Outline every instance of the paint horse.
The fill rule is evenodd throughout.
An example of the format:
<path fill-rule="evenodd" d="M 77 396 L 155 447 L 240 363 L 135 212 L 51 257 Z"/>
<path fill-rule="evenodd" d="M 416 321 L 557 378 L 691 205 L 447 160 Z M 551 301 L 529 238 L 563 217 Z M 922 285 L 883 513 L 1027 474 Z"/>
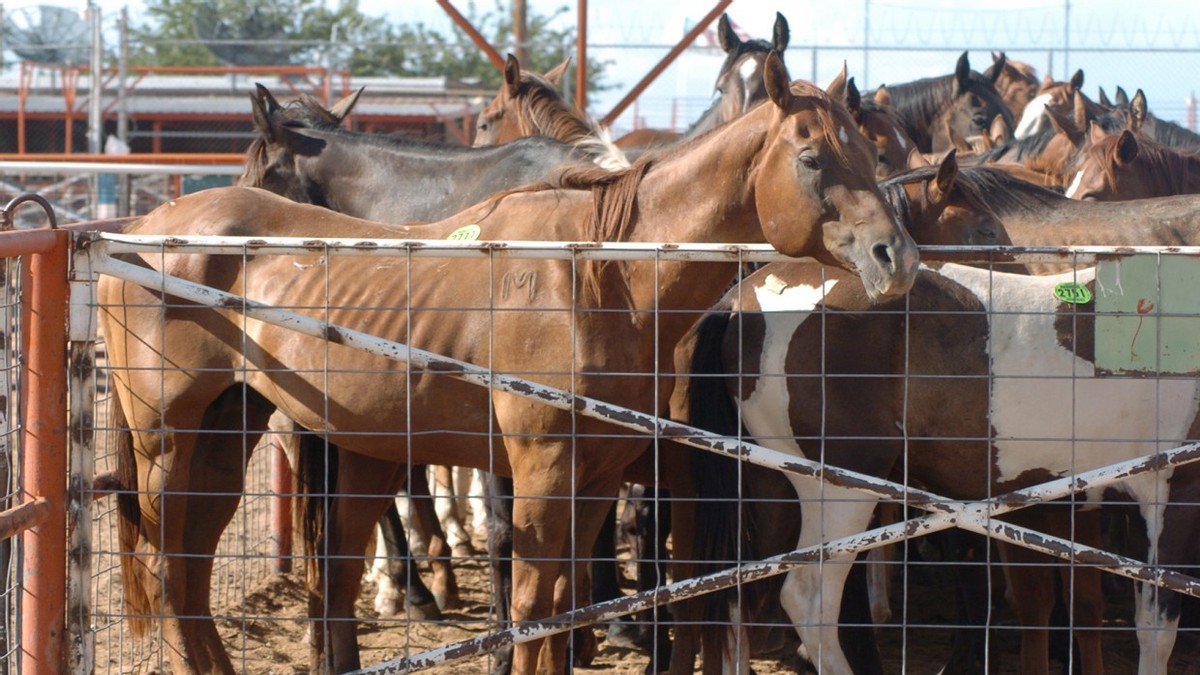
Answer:
<path fill-rule="evenodd" d="M 714 430 L 737 435 L 740 424 L 752 438 L 773 449 L 881 477 L 890 476 L 903 456 L 905 479 L 951 499 L 974 500 L 1178 446 L 1199 434 L 1200 383 L 1193 378 L 1118 378 L 1097 376 L 1092 341 L 1094 306 L 1069 304 L 1056 297 L 1055 288 L 1062 283 L 1085 285 L 1093 295 L 1121 291 L 1096 282 L 1092 268 L 1055 276 L 1016 275 L 950 264 L 922 273 L 908 298 L 874 307 L 839 271 L 801 264 L 774 264 L 761 269 L 730 292 L 676 356 L 693 364 L 686 406 L 692 420 L 719 420 L 733 427 Z M 834 556 L 790 571 L 780 600 L 821 673 L 883 673 L 861 593 L 843 594 L 852 558 Z M 1147 527 L 1149 563 L 1175 569 L 1196 564 L 1198 555 L 1187 534 L 1200 525 L 1200 475 L 1192 465 L 1131 478 L 1113 487 L 1134 499 Z M 876 500 L 837 485 L 789 475 L 800 501 L 800 549 L 866 530 Z M 1179 594 L 1147 586 L 1139 589 L 1136 608 L 1143 673 L 1166 673 L 1179 615 Z M 736 498 L 737 470 L 706 465 L 697 472 L 700 477 L 730 478 L 716 497 Z M 1021 673 L 1048 673 L 1046 655 L 1026 652 L 1023 644 Z M 1101 654 L 1080 654 L 1084 673 L 1102 672 Z M 1103 490 L 1093 489 L 1072 502 L 1081 506 L 1097 503 Z M 684 390 L 677 387 L 675 408 Z"/>
<path fill-rule="evenodd" d="M 323 341 L 248 316 L 245 301 L 213 307 L 163 302 L 162 292 L 104 275 L 97 290 L 107 342 L 123 443 L 122 565 L 126 603 L 140 632 L 157 616 L 176 671 L 234 671 L 212 621 L 208 595 L 211 554 L 243 491 L 242 443 L 253 445 L 273 407 L 341 448 L 335 488 L 338 494 L 325 528 L 322 594 L 311 605 L 318 668 L 339 673 L 359 668 L 354 616 L 366 539 L 397 487 L 406 465 L 436 462 L 490 469 L 515 478 L 513 621 L 531 621 L 567 611 L 585 597 L 586 558 L 627 466 L 645 450 L 646 438 L 616 436 L 609 423 L 474 386 L 443 372 L 436 373 L 347 347 L 345 326 L 501 373 L 530 373 L 536 382 L 649 413 L 669 398 L 673 378 L 661 377 L 649 388 L 642 377 L 660 373 L 691 319 L 667 313 L 654 322 L 632 320 L 664 307 L 698 311 L 714 301 L 733 277 L 737 265 L 688 262 L 586 263 L 498 258 L 492 264 L 456 266 L 453 284 L 445 284 L 445 261 L 418 257 L 375 266 L 320 254 L 193 257 L 152 253 L 130 257 L 130 267 L 206 284 L 264 305 L 289 307 L 328 322 Z M 495 240 L 767 242 L 788 256 L 806 256 L 856 271 L 868 296 L 882 298 L 906 293 L 914 282 L 917 249 L 887 209 L 873 180 L 874 154 L 844 111 L 812 84 L 790 82 L 780 58 L 769 56 L 764 77 L 771 102 L 714 132 L 615 174 L 595 168 L 565 174 L 560 189 L 538 184 L 503 194 L 428 226 L 387 226 L 240 187 L 204 191 L 166 204 L 129 227 L 133 234 L 317 237 L 334 231 L 342 238 L 444 238 L 468 224 Z M 514 672 L 564 671 L 566 636 L 558 634 L 516 645 Z M 492 285 L 507 274 L 537 275 L 537 294 L 495 295 Z M 380 434 L 405 434 L 403 444 L 380 443 Z M 216 428 L 247 433 L 204 435 L 194 430 Z M 503 452 L 494 446 L 489 429 L 502 431 Z M 198 489 L 221 496 L 199 498 Z"/>

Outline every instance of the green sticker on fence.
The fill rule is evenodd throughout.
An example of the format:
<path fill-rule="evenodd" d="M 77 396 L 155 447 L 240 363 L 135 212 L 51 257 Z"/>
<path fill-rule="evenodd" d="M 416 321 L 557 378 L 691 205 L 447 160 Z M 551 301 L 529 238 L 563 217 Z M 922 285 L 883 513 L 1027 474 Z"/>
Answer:
<path fill-rule="evenodd" d="M 476 224 L 470 224 L 458 228 L 451 232 L 447 239 L 459 241 L 473 241 L 479 238 L 481 228 Z"/>
<path fill-rule="evenodd" d="M 1085 285 L 1073 282 L 1064 282 L 1056 285 L 1054 289 L 1054 294 L 1056 298 L 1062 302 L 1070 304 L 1085 304 L 1092 301 L 1092 293 Z"/>

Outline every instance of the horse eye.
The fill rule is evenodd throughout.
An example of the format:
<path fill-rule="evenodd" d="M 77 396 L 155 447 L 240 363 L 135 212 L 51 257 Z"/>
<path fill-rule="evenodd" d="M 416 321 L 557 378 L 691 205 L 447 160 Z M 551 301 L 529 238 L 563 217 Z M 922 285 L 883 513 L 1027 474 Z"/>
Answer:
<path fill-rule="evenodd" d="M 799 156 L 798 161 L 805 169 L 816 170 L 820 169 L 820 162 L 814 155 L 808 154 Z"/>
<path fill-rule="evenodd" d="M 982 129 L 987 126 L 987 120 L 985 116 L 981 114 L 978 114 L 973 117 L 973 123 L 978 127 Z"/>

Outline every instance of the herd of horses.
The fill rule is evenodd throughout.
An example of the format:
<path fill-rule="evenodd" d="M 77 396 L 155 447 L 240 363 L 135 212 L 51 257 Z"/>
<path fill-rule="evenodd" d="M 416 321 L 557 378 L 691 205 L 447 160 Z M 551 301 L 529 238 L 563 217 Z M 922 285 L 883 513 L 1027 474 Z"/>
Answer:
<path fill-rule="evenodd" d="M 816 259 L 747 269 L 733 262 L 492 258 L 485 263 L 405 256 L 377 263 L 321 253 L 234 256 L 186 254 L 176 249 L 120 256 L 130 264 L 252 300 L 205 307 L 118 277 L 102 276 L 97 292 L 119 436 L 123 589 L 133 632 L 145 635 L 155 621 L 175 672 L 234 672 L 209 607 L 212 554 L 243 493 L 246 452 L 267 429 L 293 436 L 313 628 L 308 646 L 313 672 L 347 672 L 360 668 L 354 605 L 362 589 L 363 555 L 378 523 L 392 547 L 392 580 L 408 590 L 409 612 L 434 612 L 454 601 L 453 569 L 429 509 L 421 513 L 437 574 L 430 590 L 412 573 L 392 497 L 403 488 L 423 493 L 424 465 L 460 465 L 489 472 L 490 545 L 499 625 L 545 619 L 604 598 L 589 580 L 611 575 L 611 534 L 604 523 L 624 482 L 670 496 L 670 566 L 644 575 L 679 579 L 862 532 L 886 513 L 877 500 L 836 484 L 774 472 L 619 429 L 587 415 L 463 381 L 461 368 L 418 366 L 349 347 L 343 330 L 357 331 L 585 397 L 680 421 L 785 452 L 971 502 L 1200 439 L 1200 380 L 1100 377 L 1095 364 L 1095 300 L 1067 303 L 1054 290 L 1066 282 L 1102 294 L 1093 269 L 1070 264 L 919 265 L 917 245 L 1197 245 L 1200 236 L 1199 170 L 1192 169 L 1199 138 L 1148 113 L 1142 92 L 1092 101 L 1082 93 L 1082 74 L 1059 83 L 997 53 L 985 72 L 973 71 L 965 52 L 949 75 L 860 92 L 845 69 L 824 89 L 786 73 L 787 21 L 777 14 L 772 40 L 741 40 L 723 16 L 717 30 L 725 58 L 712 108 L 688 131 L 641 146 L 615 140 L 557 93 L 566 63 L 543 76 L 508 58 L 501 90 L 479 116 L 475 148 L 354 132 L 343 128 L 361 91 L 327 108 L 306 97 L 283 106 L 261 85 L 251 99 L 256 132 L 239 185 L 183 196 L 134 221 L 126 233 L 167 236 L 445 239 L 466 231 L 486 241 L 768 243 L 786 256 Z M 751 627 L 782 606 L 813 666 L 821 673 L 883 673 L 873 623 L 885 620 L 887 601 L 871 604 L 863 565 L 831 557 L 788 572 L 782 584 L 679 602 L 657 619 L 649 670 L 691 673 L 700 654 L 704 672 L 748 672 Z M 1098 504 L 1126 498 L 1142 527 L 1125 547 L 1148 564 L 1186 571 L 1200 563 L 1200 469 L 1188 464 L 1013 514 L 1010 521 L 1097 548 L 1103 535 Z M 1025 547 L 997 544 L 1010 602 L 1021 630 L 1020 673 L 1049 673 L 1051 612 L 1067 603 L 1080 673 L 1103 673 L 1104 590 L 1099 569 L 1082 564 L 1056 568 Z M 1183 596 L 1139 583 L 1135 602 L 1140 674 L 1168 673 Z M 493 660 L 496 672 L 562 672 L 596 646 L 590 629 L 519 642 Z M 248 315 L 247 304 L 288 308 L 326 323 L 324 340 Z M 957 643 L 944 672 L 985 672 L 989 654 L 970 636 Z M 978 570 L 960 566 L 966 625 L 989 603 Z M 648 529 L 643 555 L 666 561 L 665 520 Z"/>

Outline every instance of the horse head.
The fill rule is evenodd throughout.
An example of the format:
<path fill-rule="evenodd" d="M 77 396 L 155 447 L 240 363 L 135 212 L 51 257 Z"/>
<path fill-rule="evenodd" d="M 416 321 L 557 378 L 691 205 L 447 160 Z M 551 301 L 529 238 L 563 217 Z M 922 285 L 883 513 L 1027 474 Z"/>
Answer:
<path fill-rule="evenodd" d="M 995 82 L 1004 68 L 1005 61 L 1003 55 L 993 66 L 991 75 L 986 77 L 972 70 L 965 51 L 958 60 L 953 78 L 953 94 L 930 129 L 932 136 L 932 151 L 946 150 L 954 146 L 949 131 L 956 133 L 963 138 L 988 135 L 993 120 L 998 116 L 1011 128 L 1013 115 L 995 87 Z"/>
<path fill-rule="evenodd" d="M 237 183 L 241 186 L 262 188 L 298 202 L 326 205 L 317 188 L 305 177 L 306 173 L 297 169 L 300 158 L 318 155 L 326 145 L 325 141 L 303 134 L 301 130 L 307 128 L 340 128 L 357 103 L 362 93 L 362 88 L 346 96 L 327 109 L 312 97 L 303 96 L 286 106 L 280 104 L 264 85 L 258 84 L 251 97 L 253 124 L 258 134 L 247 149 L 244 170 Z"/>
<path fill-rule="evenodd" d="M 1007 58 L 1003 51 L 998 54 L 993 52 L 993 64 L 981 74 L 984 78 L 993 80 L 996 89 L 1011 112 L 1014 119 L 1020 119 L 1025 108 L 1037 94 L 1040 84 L 1032 65 Z"/>
<path fill-rule="evenodd" d="M 906 170 L 910 153 L 915 151 L 917 146 L 905 129 L 902 121 L 891 106 L 873 99 L 864 100 L 856 85 L 853 77 L 847 78 L 846 66 L 844 62 L 842 69 L 826 89 L 831 98 L 842 102 L 856 122 L 859 130 L 867 140 L 875 145 L 877 152 L 876 176 L 880 180 Z"/>
<path fill-rule="evenodd" d="M 802 81 L 790 82 L 780 56 L 773 51 L 766 59 L 763 77 L 767 93 L 775 108 L 775 121 L 752 177 L 757 212 L 767 241 L 782 253 L 793 256 L 806 255 L 858 273 L 872 298 L 906 293 L 915 278 L 918 256 L 915 244 L 886 205 L 875 180 L 876 148 L 860 133 L 848 111 L 817 86 Z"/>
<path fill-rule="evenodd" d="M 1111 201 L 1175 195 L 1194 191 L 1187 184 L 1186 177 L 1196 171 L 1198 162 L 1196 157 L 1157 143 L 1127 128 L 1118 134 L 1106 134 L 1097 123 L 1092 123 L 1091 144 L 1079 151 L 1074 167 L 1076 172 L 1066 194 L 1070 198 L 1094 201 Z"/>
<path fill-rule="evenodd" d="M 718 21 L 718 41 L 726 56 L 714 84 L 715 103 L 701 118 L 691 132 L 695 134 L 737 118 L 768 98 L 763 78 L 766 57 L 773 52 L 781 57 L 790 40 L 790 31 L 787 21 L 782 14 L 777 12 L 771 41 L 760 39 L 741 40 L 726 13 Z"/>
<path fill-rule="evenodd" d="M 921 167 L 889 179 L 881 184 L 884 194 L 915 241 L 923 245 L 960 245 L 987 246 L 1006 245 L 1012 243 L 999 219 L 979 193 L 981 185 L 960 173 L 956 150 L 951 150 L 936 167 Z"/>

